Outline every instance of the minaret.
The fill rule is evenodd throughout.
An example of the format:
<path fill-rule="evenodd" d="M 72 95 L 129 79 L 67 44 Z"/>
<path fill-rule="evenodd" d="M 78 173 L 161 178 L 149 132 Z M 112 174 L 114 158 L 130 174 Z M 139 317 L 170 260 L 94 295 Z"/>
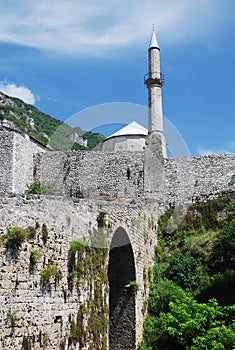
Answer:
<path fill-rule="evenodd" d="M 162 88 L 164 81 L 163 75 L 161 74 L 160 65 L 160 49 L 157 40 L 155 32 L 153 27 L 153 31 L 148 51 L 148 72 L 145 77 L 145 84 L 148 89 L 148 125 L 149 139 L 154 137 L 156 146 L 158 149 L 156 150 L 159 155 L 162 155 L 163 158 L 167 158 L 166 142 L 165 139 L 163 125 L 162 97 Z"/>

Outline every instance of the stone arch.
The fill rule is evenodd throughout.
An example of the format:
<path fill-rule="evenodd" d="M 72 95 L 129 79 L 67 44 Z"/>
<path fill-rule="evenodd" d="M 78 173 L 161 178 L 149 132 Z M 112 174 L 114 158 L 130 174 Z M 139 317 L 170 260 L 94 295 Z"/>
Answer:
<path fill-rule="evenodd" d="M 135 290 L 129 283 L 136 280 L 135 264 L 132 246 L 129 238 L 125 230 L 120 226 L 115 232 L 111 242 L 109 257 L 108 275 L 110 292 L 109 293 L 109 349 L 116 350 L 131 350 L 135 349 L 135 341 L 136 337 L 135 330 L 136 317 L 135 312 Z"/>

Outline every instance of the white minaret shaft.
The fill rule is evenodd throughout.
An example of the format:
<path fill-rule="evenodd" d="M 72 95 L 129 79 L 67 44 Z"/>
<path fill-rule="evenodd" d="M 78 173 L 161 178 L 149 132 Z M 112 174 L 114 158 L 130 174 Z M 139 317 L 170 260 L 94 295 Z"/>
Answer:
<path fill-rule="evenodd" d="M 162 152 L 164 157 L 166 157 L 166 146 L 163 127 L 163 120 L 162 97 L 162 93 L 163 77 L 161 73 L 160 64 L 160 51 L 156 36 L 154 29 L 153 31 L 148 51 L 148 71 L 145 83 L 148 89 L 148 128 L 149 134 L 156 133 L 158 134 L 162 141 Z"/>

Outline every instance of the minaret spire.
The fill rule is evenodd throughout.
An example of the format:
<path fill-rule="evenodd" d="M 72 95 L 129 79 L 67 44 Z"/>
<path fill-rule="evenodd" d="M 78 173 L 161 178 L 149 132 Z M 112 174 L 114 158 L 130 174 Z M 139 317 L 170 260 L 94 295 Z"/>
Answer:
<path fill-rule="evenodd" d="M 156 36 L 154 27 L 154 23 L 153 26 L 153 30 L 150 42 L 149 48 L 153 48 L 154 47 L 159 49 L 159 47 Z"/>
<path fill-rule="evenodd" d="M 158 148 L 158 152 L 163 158 L 167 157 L 166 145 L 163 127 L 163 121 L 162 98 L 162 87 L 164 83 L 164 79 L 161 73 L 160 64 L 160 50 L 153 25 L 153 30 L 148 51 L 148 72 L 145 77 L 145 83 L 148 89 L 148 127 L 149 135 L 155 135 L 154 139 L 156 144 Z"/>

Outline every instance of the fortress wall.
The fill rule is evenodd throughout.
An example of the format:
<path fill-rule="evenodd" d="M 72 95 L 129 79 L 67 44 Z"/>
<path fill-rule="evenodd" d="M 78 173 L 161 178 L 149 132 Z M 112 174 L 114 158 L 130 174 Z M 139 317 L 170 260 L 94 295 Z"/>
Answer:
<path fill-rule="evenodd" d="M 81 197 L 86 197 L 107 196 L 115 198 L 138 198 L 142 197 L 144 193 L 143 182 L 143 152 L 79 152 L 71 151 L 67 153 L 57 152 L 42 154 L 35 159 L 36 178 L 41 182 L 51 182 L 55 183 L 60 194 L 65 194 L 66 196 Z"/>
<path fill-rule="evenodd" d="M 38 152 L 41 152 L 45 150 L 45 148 L 41 147 L 38 143 L 34 142 L 26 135 L 14 131 L 1 129 L 0 132 L 0 191 L 19 193 L 24 192 L 27 188 L 27 184 L 31 184 L 34 180 L 33 179 L 33 155 Z"/>
<path fill-rule="evenodd" d="M 5 191 L 10 192 L 12 191 L 13 173 L 13 158 L 14 138 L 14 134 L 13 132 L 5 131 L 0 129 L 0 191 L 5 192 Z"/>
<path fill-rule="evenodd" d="M 64 185 L 65 169 L 64 169 L 67 157 L 66 153 L 62 152 L 46 152 L 42 153 L 34 154 L 34 181 L 38 181 L 43 184 L 52 184 L 56 190 L 59 195 L 64 195 Z"/>
<path fill-rule="evenodd" d="M 31 185 L 34 181 L 33 176 L 33 156 L 39 152 L 41 152 L 46 149 L 38 144 L 39 143 L 32 142 L 28 135 L 23 135 L 15 132 L 14 137 L 14 152 L 13 161 L 14 165 L 13 178 L 13 193 L 23 193 L 27 189 L 27 185 Z"/>
<path fill-rule="evenodd" d="M 173 203 L 190 203 L 194 200 L 202 198 L 211 198 L 211 199 L 221 193 L 231 190 L 229 183 L 233 174 L 235 174 L 235 154 L 224 154 L 220 155 L 210 155 L 199 157 L 168 158 L 165 162 L 165 186 L 164 193 L 165 201 Z"/>
<path fill-rule="evenodd" d="M 65 349 L 105 349 L 107 330 L 103 328 L 103 336 L 98 336 L 101 332 L 99 327 L 105 327 L 108 315 L 108 289 L 107 272 L 108 256 L 102 261 L 98 249 L 106 241 L 109 248 L 112 237 L 118 227 L 122 227 L 127 233 L 130 239 L 135 257 L 136 279 L 140 287 L 136 295 L 136 336 L 137 342 L 141 339 L 143 319 L 142 308 L 148 294 L 148 268 L 153 265 L 155 238 L 154 232 L 157 219 L 157 209 L 146 206 L 128 205 L 112 202 L 103 202 L 102 207 L 99 201 L 79 199 L 75 202 L 64 197 L 28 196 L 15 196 L 2 197 L 0 205 L 0 334 L 0 348 L 9 350 L 18 349 L 32 349 L 36 350 L 45 347 L 52 350 Z M 82 275 L 76 275 L 72 291 L 68 283 L 69 261 L 69 250 L 70 244 L 75 238 L 85 241 L 87 248 L 81 268 L 85 267 Z M 18 250 L 7 249 L 2 242 L 9 229 L 16 226 L 24 228 L 35 227 L 35 235 L 26 239 Z M 48 265 L 49 260 L 53 262 L 58 268 L 60 272 L 59 279 L 52 278 L 43 286 L 41 273 Z M 39 249 L 42 254 L 33 269 L 30 263 L 30 256 L 33 249 Z M 98 229 L 97 218 L 101 210 L 106 212 L 105 223 L 104 227 Z M 48 236 L 47 242 L 43 242 L 42 235 L 43 224 L 47 224 Z M 79 332 L 80 346 L 72 331 L 72 323 Z"/>
<path fill-rule="evenodd" d="M 74 197 L 92 197 L 107 196 L 111 199 L 120 198 L 138 199 L 146 196 L 144 189 L 144 183 L 148 185 L 149 173 L 144 174 L 144 166 L 146 173 L 148 165 L 144 159 L 144 152 L 79 152 L 71 151 L 66 153 L 58 152 L 39 154 L 35 158 L 36 179 L 42 182 L 55 183 L 58 193 Z M 230 189 L 229 183 L 233 174 L 235 174 L 235 155 L 231 154 L 224 155 L 213 155 L 198 157 L 169 158 L 165 160 L 164 177 L 164 186 L 160 186 L 161 170 L 159 165 L 159 161 L 156 161 L 155 181 L 158 185 L 157 190 L 157 196 L 156 200 L 162 203 L 190 203 L 198 197 L 212 196 Z M 154 166 L 154 158 L 150 166 Z"/>

